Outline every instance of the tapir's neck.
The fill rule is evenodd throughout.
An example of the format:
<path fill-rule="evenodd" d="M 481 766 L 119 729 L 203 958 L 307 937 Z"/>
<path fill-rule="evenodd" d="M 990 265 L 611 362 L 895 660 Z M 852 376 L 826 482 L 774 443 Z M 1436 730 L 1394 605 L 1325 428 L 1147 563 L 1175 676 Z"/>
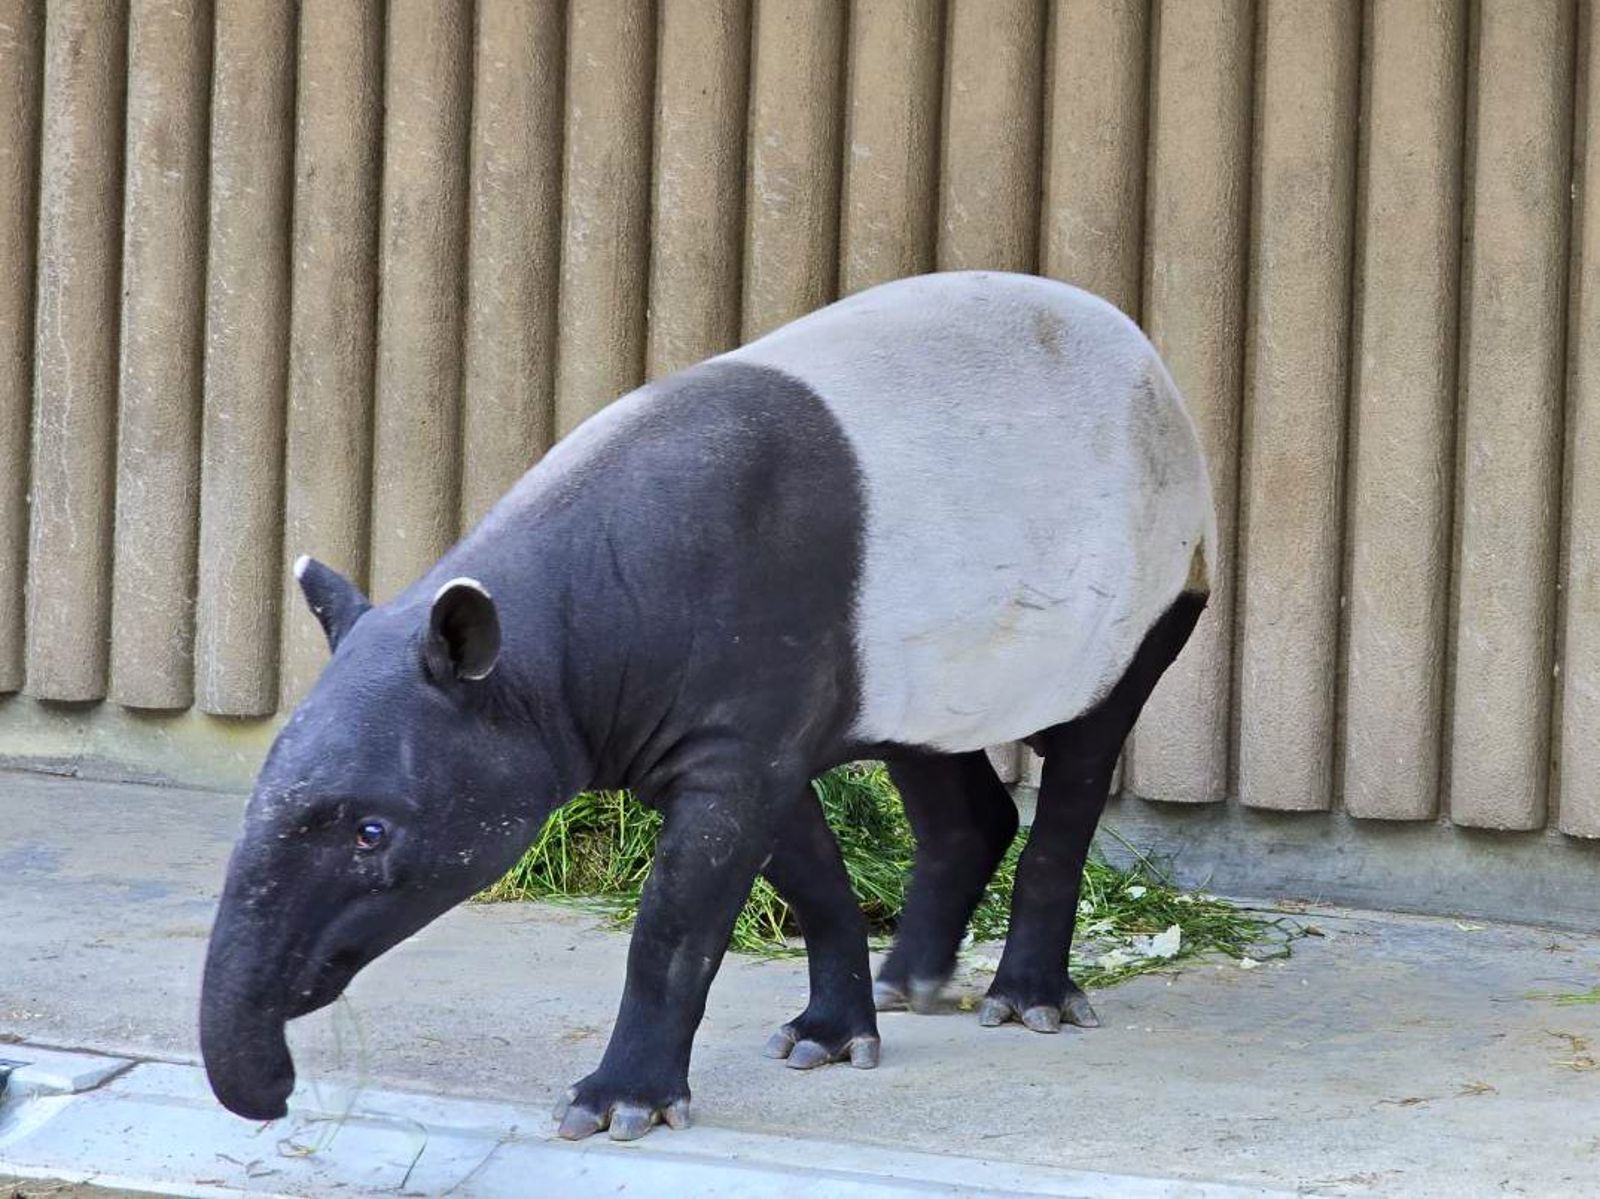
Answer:
<path fill-rule="evenodd" d="M 445 556 L 418 588 L 422 592 L 450 577 L 465 575 L 481 581 L 497 602 L 504 642 L 495 685 L 506 710 L 546 743 L 566 799 L 584 789 L 644 786 L 672 728 L 667 716 L 676 696 L 691 639 L 677 628 L 682 610 L 630 569 L 627 540 L 640 535 L 638 528 L 619 528 L 615 512 L 600 500 L 538 507 L 526 520 L 482 526 Z"/>

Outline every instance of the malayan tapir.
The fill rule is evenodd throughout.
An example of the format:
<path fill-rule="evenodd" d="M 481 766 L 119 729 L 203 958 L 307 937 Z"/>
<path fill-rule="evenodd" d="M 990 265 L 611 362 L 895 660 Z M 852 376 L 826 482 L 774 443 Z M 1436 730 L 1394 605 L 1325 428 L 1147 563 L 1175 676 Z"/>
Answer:
<path fill-rule="evenodd" d="M 766 1047 L 794 1067 L 878 1061 L 875 1006 L 927 1007 L 951 972 L 965 924 L 1017 826 L 1017 814 L 983 747 L 1026 738 L 1045 758 L 1035 824 L 1017 874 L 1009 937 L 980 1018 L 1047 1031 L 1095 1017 L 1066 970 L 1083 863 L 1123 741 L 1153 686 L 1188 638 L 1207 601 L 1216 534 L 1208 472 L 1192 421 L 1151 343 L 1115 307 L 1074 287 L 1025 275 L 955 272 L 904 279 L 853 295 L 738 349 L 639 388 L 575 429 L 419 581 L 377 607 L 332 570 L 302 558 L 295 572 L 334 652 L 328 667 L 283 728 L 263 765 L 228 872 L 205 967 L 199 1030 L 210 1083 L 224 1106 L 257 1120 L 282 1116 L 294 1079 L 284 1023 L 332 1002 L 365 964 L 499 877 L 529 845 L 552 810 L 584 788 L 629 788 L 666 815 L 632 938 L 620 1011 L 603 1059 L 558 1108 L 561 1135 L 631 1137 L 688 1120 L 690 1046 L 736 915 L 758 873 L 764 873 L 799 915 L 809 954 L 810 1002 Z M 886 759 L 918 840 L 908 909 L 873 994 L 864 921 L 808 780 L 838 763 Z"/>

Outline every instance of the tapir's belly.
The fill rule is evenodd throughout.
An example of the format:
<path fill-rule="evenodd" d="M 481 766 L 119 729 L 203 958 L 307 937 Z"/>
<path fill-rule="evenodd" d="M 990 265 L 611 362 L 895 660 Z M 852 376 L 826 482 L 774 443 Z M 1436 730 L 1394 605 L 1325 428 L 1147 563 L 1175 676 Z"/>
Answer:
<path fill-rule="evenodd" d="M 965 750 L 1024 736 L 1083 713 L 1115 684 L 1149 629 L 1187 584 L 1212 523 L 1210 491 L 1194 430 L 1147 340 L 1115 310 L 1075 289 L 1018 275 L 954 275 L 907 281 L 860 294 L 733 353 L 733 357 L 777 367 L 809 384 L 835 414 L 857 458 L 867 502 L 854 621 L 861 695 L 854 733 L 862 739 Z"/>

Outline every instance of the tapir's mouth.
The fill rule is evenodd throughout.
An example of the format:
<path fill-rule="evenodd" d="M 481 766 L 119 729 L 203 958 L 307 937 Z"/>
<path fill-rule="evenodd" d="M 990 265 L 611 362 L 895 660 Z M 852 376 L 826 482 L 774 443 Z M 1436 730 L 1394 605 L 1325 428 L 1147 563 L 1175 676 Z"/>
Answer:
<path fill-rule="evenodd" d="M 305 972 L 304 981 L 291 990 L 285 1014 L 287 1019 L 296 1019 L 324 1008 L 340 997 L 366 961 L 365 955 L 355 948 L 345 948 L 333 952 Z"/>

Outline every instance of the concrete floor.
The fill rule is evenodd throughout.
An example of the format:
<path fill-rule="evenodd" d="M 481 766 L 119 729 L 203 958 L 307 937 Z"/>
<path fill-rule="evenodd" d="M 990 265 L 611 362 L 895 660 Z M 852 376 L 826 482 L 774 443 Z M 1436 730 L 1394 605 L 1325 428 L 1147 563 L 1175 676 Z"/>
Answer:
<path fill-rule="evenodd" d="M 1538 993 L 1580 993 L 1600 984 L 1600 937 L 1519 926 L 1317 909 L 1302 917 L 1326 935 L 1297 942 L 1293 959 L 1248 970 L 1224 962 L 1124 984 L 1094 996 L 1105 1027 L 1047 1038 L 1013 1027 L 985 1031 L 970 1013 L 884 1016 L 882 1066 L 871 1073 L 839 1068 L 798 1074 L 759 1056 L 766 1034 L 804 1005 L 803 963 L 730 958 L 714 988 L 691 1074 L 697 1125 L 1055 1167 L 1260 1185 L 1324 1194 L 1600 1194 L 1600 1004 L 1564 1006 Z M 183 1061 L 195 1059 L 193 1013 L 205 934 L 241 803 L 238 797 L 0 774 L 0 1037 Z M 523 905 L 460 908 L 367 970 L 342 1004 L 293 1030 L 303 1076 L 543 1105 L 598 1061 L 619 992 L 626 939 L 580 911 Z M 965 979 L 965 994 L 981 994 L 981 969 Z"/>

